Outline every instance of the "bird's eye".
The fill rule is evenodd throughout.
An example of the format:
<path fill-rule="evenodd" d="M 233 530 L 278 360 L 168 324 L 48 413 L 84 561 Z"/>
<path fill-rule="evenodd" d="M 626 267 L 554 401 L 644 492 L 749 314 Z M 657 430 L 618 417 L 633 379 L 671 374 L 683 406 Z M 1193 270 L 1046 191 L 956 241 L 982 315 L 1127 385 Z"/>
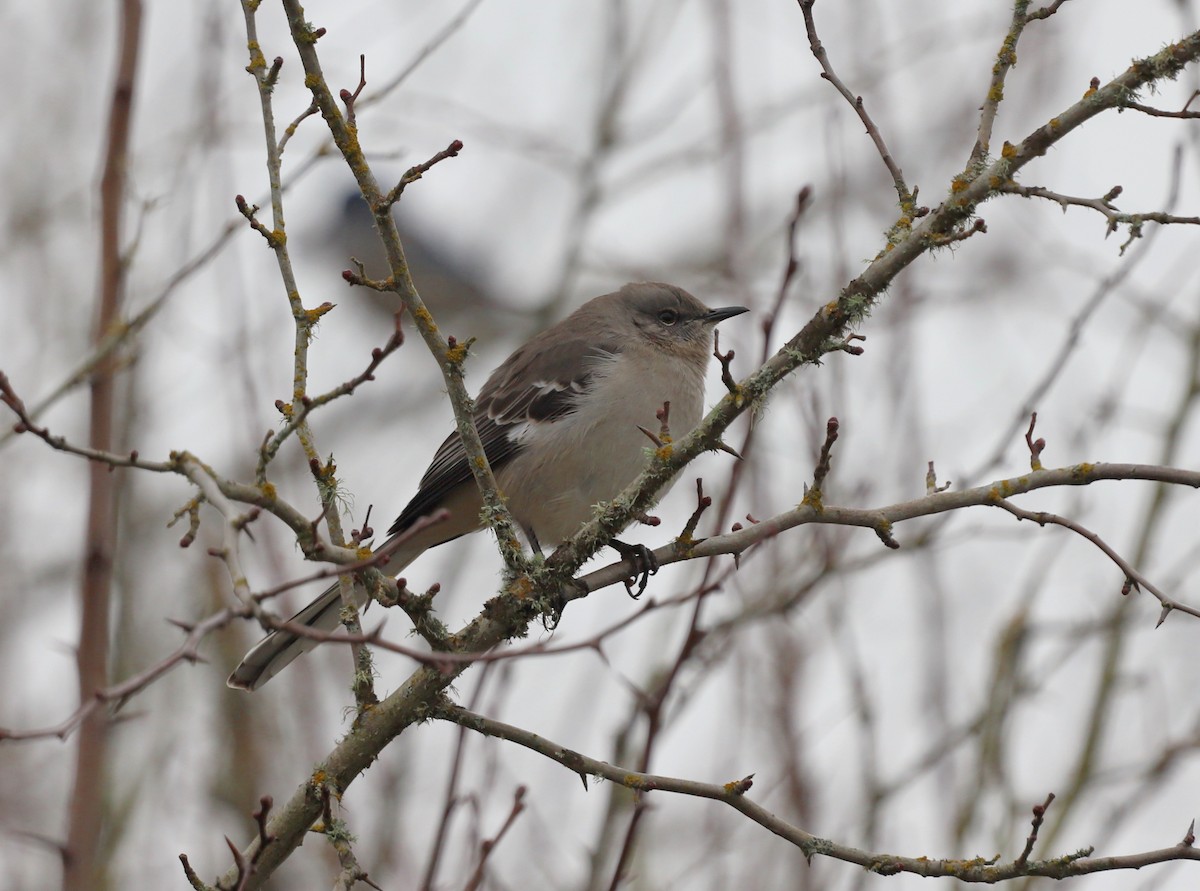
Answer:
<path fill-rule="evenodd" d="M 679 313 L 674 310 L 667 309 L 659 312 L 657 317 L 659 321 L 665 325 L 673 325 L 678 321 Z"/>

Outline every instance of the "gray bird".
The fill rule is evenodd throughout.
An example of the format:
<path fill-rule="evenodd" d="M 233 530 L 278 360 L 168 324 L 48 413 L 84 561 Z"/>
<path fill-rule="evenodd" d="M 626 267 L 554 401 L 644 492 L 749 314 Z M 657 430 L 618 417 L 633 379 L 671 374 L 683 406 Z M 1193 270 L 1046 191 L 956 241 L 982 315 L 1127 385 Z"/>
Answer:
<path fill-rule="evenodd" d="M 697 426 L 704 410 L 705 375 L 713 344 L 714 324 L 747 311 L 741 306 L 710 309 L 683 289 L 664 283 L 633 283 L 587 302 L 574 313 L 520 347 L 493 372 L 478 395 L 474 419 L 488 459 L 512 515 L 533 548 L 560 543 L 592 517 L 594 505 L 616 497 L 645 468 L 647 439 L 639 427 L 658 430 L 656 413 L 669 401 L 671 434 L 679 439 Z M 414 496 L 391 527 L 387 544 L 434 510 L 447 509 L 449 519 L 424 528 L 396 547 L 387 567 L 396 574 L 429 548 L 481 529 L 481 500 L 458 433 L 451 434 L 438 449 Z M 253 691 L 318 642 L 278 629 L 258 643 L 229 677 L 229 686 Z M 330 632 L 339 625 L 341 602 L 336 584 L 294 616 L 291 621 Z"/>

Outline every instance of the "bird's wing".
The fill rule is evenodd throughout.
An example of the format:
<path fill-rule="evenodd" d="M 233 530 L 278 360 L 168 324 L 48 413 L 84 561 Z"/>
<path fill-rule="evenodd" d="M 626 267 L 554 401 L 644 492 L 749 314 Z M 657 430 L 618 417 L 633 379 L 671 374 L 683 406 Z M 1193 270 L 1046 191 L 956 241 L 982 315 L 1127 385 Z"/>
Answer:
<path fill-rule="evenodd" d="M 520 450 L 522 438 L 531 424 L 554 422 L 574 411 L 578 399 L 589 391 L 599 366 L 613 358 L 621 350 L 618 342 L 598 342 L 560 333 L 553 340 L 541 335 L 518 350 L 495 371 L 484 385 L 476 402 L 474 421 L 490 466 L 495 470 L 502 466 Z M 428 514 L 439 506 L 450 492 L 473 478 L 459 434 L 455 431 L 443 441 L 423 476 L 418 491 L 389 530 L 389 536 L 402 532 L 420 517 Z"/>

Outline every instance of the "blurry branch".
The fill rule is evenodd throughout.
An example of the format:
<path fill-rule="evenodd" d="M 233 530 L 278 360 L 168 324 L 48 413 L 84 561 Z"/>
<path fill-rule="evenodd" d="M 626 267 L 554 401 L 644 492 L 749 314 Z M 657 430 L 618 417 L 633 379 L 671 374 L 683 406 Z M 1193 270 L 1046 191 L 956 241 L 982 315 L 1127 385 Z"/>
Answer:
<path fill-rule="evenodd" d="M 483 840 L 480 845 L 479 860 L 473 873 L 465 887 L 466 891 L 476 891 L 484 881 L 486 863 L 491 853 L 509 830 L 523 811 L 525 806 L 523 801 L 526 790 L 526 786 L 518 786 L 514 793 L 512 806 L 509 813 L 501 827 L 493 838 Z"/>
<path fill-rule="evenodd" d="M 104 333 L 99 343 L 53 390 L 36 400 L 27 410 L 29 420 L 36 420 L 61 399 L 90 379 L 95 370 L 121 348 L 135 340 L 181 286 L 206 267 L 230 242 L 233 236 L 244 228 L 243 214 L 225 223 L 207 244 L 176 269 L 145 306 L 132 316 Z M 283 194 L 302 180 L 303 175 L 313 169 L 319 156 L 299 166 L 281 186 Z M 281 149 L 295 129 L 306 113 L 291 124 L 280 142 Z M 0 434 L 1 447 L 18 431 L 6 430 Z"/>
<path fill-rule="evenodd" d="M 191 455 L 179 459 L 202 493 L 194 502 L 209 502 L 226 516 L 223 545 L 208 552 L 226 565 L 240 603 L 221 610 L 197 622 L 170 621 L 186 633 L 184 641 L 170 654 L 122 682 L 97 690 L 64 720 L 52 726 L 23 730 L 0 727 L 0 744 L 57 737 L 65 740 L 97 707 L 108 706 L 113 714 L 135 696 L 182 663 L 204 662 L 199 648 L 207 636 L 236 620 L 254 618 L 267 631 L 283 629 L 324 642 L 377 643 L 379 630 L 372 634 L 347 635 L 340 632 L 320 632 L 303 625 L 279 619 L 261 609 L 259 604 L 291 588 L 314 581 L 372 569 L 386 563 L 392 552 L 407 539 L 402 537 L 364 559 L 323 570 L 261 592 L 251 592 L 242 570 L 239 552 L 240 535 L 258 515 L 257 506 L 246 512 L 237 511 L 235 502 L 223 496 L 219 483 Z M 427 613 L 429 604 L 400 590 L 393 599 L 410 615 L 416 632 L 422 635 L 435 650 L 445 648 L 444 632 Z M 381 645 L 431 664 L 447 660 L 378 640 Z M 417 522 L 409 532 L 415 534 L 444 517 L 430 516 Z M 380 577 L 380 583 L 396 591 L 396 582 L 389 577 Z"/>
<path fill-rule="evenodd" d="M 640 796 L 652 791 L 665 791 L 723 802 L 799 849 L 809 860 L 818 855 L 859 865 L 880 876 L 908 873 L 926 877 L 952 877 L 963 882 L 991 884 L 1024 876 L 1040 876 L 1060 879 L 1115 870 L 1139 869 L 1152 864 L 1185 860 L 1200 861 L 1200 851 L 1192 846 L 1190 829 L 1181 843 L 1171 847 L 1127 855 L 1092 858 L 1091 847 L 1050 859 L 1029 861 L 1028 856 L 1032 843 L 1015 859 L 1001 863 L 999 858 L 939 859 L 893 855 L 856 849 L 809 833 L 781 819 L 746 797 L 753 785 L 753 775 L 718 785 L 636 771 L 594 759 L 526 730 L 478 715 L 460 707 L 441 702 L 431 708 L 432 716 L 492 737 L 516 743 L 563 765 L 586 781 L 588 777 L 599 777 L 632 790 Z M 1031 835 L 1036 841 L 1036 828 Z"/>
<path fill-rule="evenodd" d="M 628 21 L 630 10 L 625 3 L 610 3 L 605 6 L 603 63 L 596 101 L 589 123 L 591 141 L 584 156 L 577 161 L 573 178 L 573 201 L 563 225 L 566 234 L 559 274 L 551 293 L 557 295 L 570 293 L 572 284 L 581 267 L 587 233 L 592 220 L 602 205 L 606 187 L 602 174 L 607 163 L 620 147 L 621 116 L 628 106 L 627 99 L 634 83 L 635 53 L 631 48 Z"/>
<path fill-rule="evenodd" d="M 100 262 L 97 305 L 92 342 L 97 349 L 119 325 L 125 289 L 126 268 L 122 254 L 123 220 L 136 81 L 141 43 L 141 0 L 122 0 L 118 27 L 117 69 L 109 111 L 104 166 L 100 187 Z M 85 556 L 80 593 L 81 610 L 77 665 L 79 703 L 86 703 L 107 686 L 113 569 L 117 548 L 119 486 L 125 479 L 100 462 L 89 463 L 88 513 L 83 549 Z M 70 795 L 66 846 L 63 852 L 63 891 L 83 891 L 108 884 L 104 865 L 109 861 L 100 849 L 101 834 L 109 809 L 105 795 L 108 731 L 107 716 L 90 711 L 80 711 L 81 729 L 76 741 L 75 773 Z M 110 452 L 114 446 L 116 417 L 116 365 L 111 354 L 94 366 L 90 378 L 89 451 L 99 454 Z M 12 407 L 7 382 L 0 379 L 5 403 Z"/>
<path fill-rule="evenodd" d="M 460 727 L 458 731 L 454 754 L 451 764 L 444 795 L 444 802 L 434 839 L 429 848 L 428 858 L 419 887 L 420 891 L 434 891 L 438 868 L 446 846 L 452 817 L 455 811 L 462 802 L 458 790 L 463 767 L 468 735 L 466 728 Z M 488 677 L 489 666 L 485 665 L 481 670 L 481 676 L 470 697 L 469 706 L 473 709 L 481 699 Z"/>
<path fill-rule="evenodd" d="M 153 665 L 117 684 L 98 689 L 71 714 L 57 725 L 29 730 L 15 730 L 0 727 L 0 742 L 37 740 L 52 737 L 65 739 L 95 710 L 103 706 L 118 710 L 128 701 L 182 663 L 193 663 L 205 661 L 199 648 L 209 634 L 244 616 L 247 611 L 237 608 L 228 608 L 192 624 L 176 621 L 172 622 L 186 632 L 185 640 L 169 655 Z"/>
<path fill-rule="evenodd" d="M 368 873 L 361 868 L 353 851 L 352 845 L 355 840 L 342 816 L 335 815 L 335 807 L 339 815 L 342 811 L 340 791 L 327 784 L 321 787 L 322 813 L 322 820 L 313 830 L 323 833 L 336 853 L 341 870 L 336 879 L 333 887 L 334 891 L 350 891 L 356 885 L 361 882 L 378 891 L 382 891 L 378 885 L 370 880 Z M 270 840 L 264 821 L 260 826 L 260 839 Z"/>
<path fill-rule="evenodd" d="M 30 423 L 37 419 L 62 398 L 91 378 L 96 369 L 108 361 L 118 349 L 134 340 L 180 286 L 209 263 L 225 246 L 233 234 L 241 229 L 240 220 L 230 220 L 209 244 L 183 265 L 172 275 L 153 299 L 135 315 L 105 332 L 90 354 L 56 387 L 27 409 L 27 418 Z M 8 430 L 0 434 L 0 446 L 4 445 L 18 431 Z"/>
<path fill-rule="evenodd" d="M 460 30 L 465 23 L 480 5 L 483 0 L 468 0 L 457 14 L 416 53 L 410 62 L 388 81 L 362 98 L 356 105 L 360 109 L 381 101 L 406 81 L 413 72 Z"/>
<path fill-rule="evenodd" d="M 124 455 L 91 446 L 86 447 L 74 445 L 61 436 L 52 434 L 49 429 L 34 423 L 31 414 L 5 374 L 0 370 L 0 402 L 9 408 L 18 418 L 18 423 L 11 428 L 13 434 L 31 433 L 44 441 L 53 449 L 84 458 L 98 465 L 107 465 L 108 471 L 122 466 L 157 472 L 173 472 L 179 470 L 174 462 L 152 462 L 141 459 L 138 452 L 134 450 Z"/>

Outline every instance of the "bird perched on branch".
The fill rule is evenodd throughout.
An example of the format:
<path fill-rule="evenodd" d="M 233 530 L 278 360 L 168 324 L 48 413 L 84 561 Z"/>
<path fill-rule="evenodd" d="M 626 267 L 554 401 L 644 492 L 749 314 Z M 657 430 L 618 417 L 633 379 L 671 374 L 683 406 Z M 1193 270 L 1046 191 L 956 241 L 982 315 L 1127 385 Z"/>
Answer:
<path fill-rule="evenodd" d="M 713 326 L 747 310 L 739 306 L 710 309 L 683 289 L 664 283 L 635 283 L 592 300 L 515 351 L 490 375 L 477 398 L 474 420 L 488 460 L 511 514 L 535 550 L 567 540 L 593 514 L 594 505 L 614 498 L 637 477 L 647 462 L 645 429 L 656 429 L 656 414 L 669 402 L 671 430 L 680 438 L 699 424 L 704 408 L 705 374 L 713 348 Z M 482 500 L 459 435 L 454 432 L 439 447 L 414 496 L 391 527 L 383 549 L 395 542 L 388 572 L 398 573 L 427 549 L 483 528 L 480 518 Z M 271 633 L 250 651 L 229 678 L 229 685 L 253 691 L 318 642 L 281 629 Z M 291 621 L 329 632 L 340 624 L 341 600 L 336 584 L 294 616 Z M 403 540 L 420 518 L 440 509 L 447 511 L 446 520 L 419 528 Z"/>

